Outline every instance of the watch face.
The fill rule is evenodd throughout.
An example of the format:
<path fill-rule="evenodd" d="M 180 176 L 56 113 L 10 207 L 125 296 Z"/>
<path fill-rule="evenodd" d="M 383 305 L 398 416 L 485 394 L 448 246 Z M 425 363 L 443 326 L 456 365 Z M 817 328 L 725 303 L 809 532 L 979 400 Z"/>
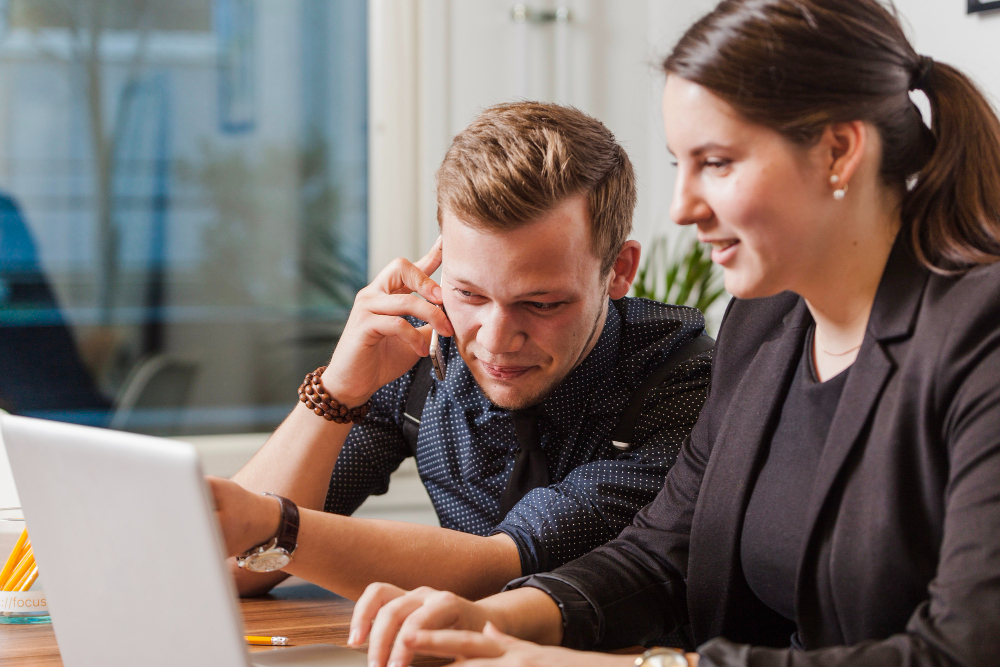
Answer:
<path fill-rule="evenodd" d="M 646 659 L 646 665 L 650 667 L 688 667 L 688 662 L 684 655 L 674 652 L 657 654 Z"/>
<path fill-rule="evenodd" d="M 290 556 L 282 547 L 260 553 L 251 555 L 246 558 L 244 567 L 250 571 L 259 572 L 269 572 L 279 570 L 285 567 L 291 560 Z"/>

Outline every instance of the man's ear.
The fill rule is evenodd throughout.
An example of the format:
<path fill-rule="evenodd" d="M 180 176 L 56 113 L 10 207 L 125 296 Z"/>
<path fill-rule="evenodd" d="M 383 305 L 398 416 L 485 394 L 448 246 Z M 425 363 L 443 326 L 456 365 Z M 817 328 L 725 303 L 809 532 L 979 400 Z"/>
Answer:
<path fill-rule="evenodd" d="M 608 294 L 611 299 L 619 299 L 627 294 L 637 274 L 641 253 L 641 244 L 634 240 L 626 241 L 617 257 L 608 277 Z"/>

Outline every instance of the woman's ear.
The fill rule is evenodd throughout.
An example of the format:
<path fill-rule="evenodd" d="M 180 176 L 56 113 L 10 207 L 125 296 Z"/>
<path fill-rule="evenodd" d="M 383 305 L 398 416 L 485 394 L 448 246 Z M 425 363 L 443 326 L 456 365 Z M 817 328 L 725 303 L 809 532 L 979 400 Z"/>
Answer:
<path fill-rule="evenodd" d="M 625 242 L 617 257 L 608 277 L 608 294 L 611 299 L 619 299 L 628 293 L 637 273 L 641 254 L 641 244 L 633 239 Z"/>
<path fill-rule="evenodd" d="M 834 189 L 840 189 L 848 185 L 858 169 L 865 155 L 869 139 L 869 129 L 865 122 L 861 121 L 831 123 L 826 129 L 819 142 L 824 155 L 824 161 L 828 163 L 829 176 L 837 177 L 830 182 Z"/>

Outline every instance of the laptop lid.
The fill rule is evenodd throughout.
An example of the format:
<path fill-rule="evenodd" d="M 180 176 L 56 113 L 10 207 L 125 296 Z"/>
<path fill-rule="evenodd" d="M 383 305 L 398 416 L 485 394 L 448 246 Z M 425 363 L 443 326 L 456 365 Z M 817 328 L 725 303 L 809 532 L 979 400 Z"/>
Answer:
<path fill-rule="evenodd" d="M 171 667 L 182 666 L 243 667 L 248 664 L 234 587 L 224 564 L 222 544 L 194 448 L 189 444 L 145 436 L 20 417 L 2 416 L 0 424 L 30 534 L 64 664 L 70 667 L 81 665 Z"/>

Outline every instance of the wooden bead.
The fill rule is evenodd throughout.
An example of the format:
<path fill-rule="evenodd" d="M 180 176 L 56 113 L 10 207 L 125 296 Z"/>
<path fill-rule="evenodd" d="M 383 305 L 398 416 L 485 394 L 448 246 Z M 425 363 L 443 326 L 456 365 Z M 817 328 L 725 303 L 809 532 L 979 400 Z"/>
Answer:
<path fill-rule="evenodd" d="M 361 421 L 369 411 L 371 404 L 370 400 L 363 405 L 352 408 L 348 408 L 339 402 L 323 388 L 321 377 L 327 367 L 323 366 L 312 372 L 307 374 L 298 391 L 299 400 L 308 408 L 326 420 L 338 423 L 355 423 Z"/>

